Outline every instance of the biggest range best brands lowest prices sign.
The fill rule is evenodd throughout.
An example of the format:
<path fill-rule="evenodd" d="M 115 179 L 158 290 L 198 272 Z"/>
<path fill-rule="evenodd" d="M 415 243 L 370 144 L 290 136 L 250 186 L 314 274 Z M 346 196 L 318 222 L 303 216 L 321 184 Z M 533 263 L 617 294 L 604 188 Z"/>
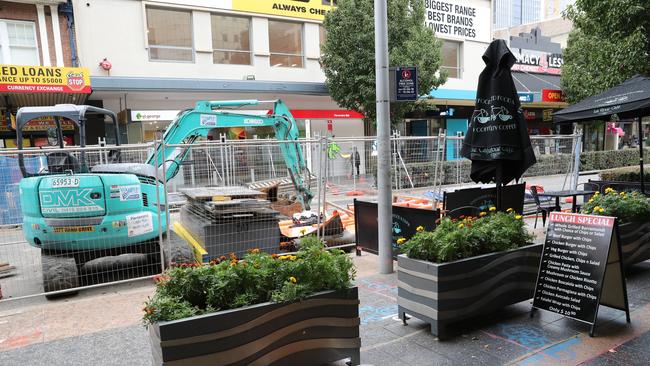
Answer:
<path fill-rule="evenodd" d="M 490 42 L 490 1 L 474 0 L 459 1 L 455 0 L 425 0 L 426 16 L 426 25 L 433 30 L 437 36 L 454 38 L 484 42 Z"/>

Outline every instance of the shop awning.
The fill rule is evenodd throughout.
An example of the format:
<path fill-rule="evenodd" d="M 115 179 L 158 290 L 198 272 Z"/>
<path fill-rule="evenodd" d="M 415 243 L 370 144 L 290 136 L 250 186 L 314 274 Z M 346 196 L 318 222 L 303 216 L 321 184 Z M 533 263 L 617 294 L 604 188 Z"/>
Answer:
<path fill-rule="evenodd" d="M 58 104 L 83 104 L 87 101 L 88 94 L 47 93 L 0 93 L 0 107 L 19 108 L 27 106 L 50 106 Z"/>
<path fill-rule="evenodd" d="M 123 77 L 117 76 L 113 77 L 93 76 L 91 80 L 94 91 L 110 91 L 131 92 L 135 91 L 154 92 L 237 92 L 280 93 L 310 95 L 329 95 L 325 83 L 297 82 L 285 82 L 250 80 L 230 80 L 208 79 L 176 78 L 132 77 Z"/>
<path fill-rule="evenodd" d="M 597 95 L 587 98 L 560 111 L 554 113 L 554 122 L 567 123 L 589 120 L 609 120 L 613 114 L 617 114 L 621 118 L 646 116 L 650 114 L 650 76 L 641 75 L 637 75 L 618 85 Z"/>
<path fill-rule="evenodd" d="M 544 89 L 560 89 L 560 75 L 539 74 L 516 72 L 513 71 L 512 74 L 514 82 L 518 92 L 530 92 L 534 93 L 536 98 L 535 101 L 541 101 L 541 91 Z"/>

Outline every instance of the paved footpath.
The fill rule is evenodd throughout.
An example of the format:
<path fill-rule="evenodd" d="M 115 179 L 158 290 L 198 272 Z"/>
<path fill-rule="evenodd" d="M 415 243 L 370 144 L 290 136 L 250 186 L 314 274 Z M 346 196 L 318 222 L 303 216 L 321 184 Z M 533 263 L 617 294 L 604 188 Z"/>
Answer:
<path fill-rule="evenodd" d="M 626 324 L 623 312 L 602 307 L 600 311 L 596 337 L 589 338 L 587 325 L 551 313 L 539 311 L 530 319 L 530 302 L 516 304 L 474 322 L 469 330 L 452 340 L 440 341 L 429 333 L 428 325 L 416 319 L 411 319 L 405 327 L 396 316 L 396 275 L 377 275 L 377 258 L 369 253 L 356 258 L 361 302 L 360 308 L 362 347 L 362 363 L 366 365 L 566 365 L 650 365 L 650 261 L 639 265 L 628 275 L 628 287 L 632 321 L 631 325 Z M 154 290 L 150 280 L 130 284 L 83 291 L 76 297 L 54 301 L 47 301 L 41 298 L 19 301 L 0 302 L 0 365 L 151 365 L 148 335 L 140 322 L 142 303 Z"/>

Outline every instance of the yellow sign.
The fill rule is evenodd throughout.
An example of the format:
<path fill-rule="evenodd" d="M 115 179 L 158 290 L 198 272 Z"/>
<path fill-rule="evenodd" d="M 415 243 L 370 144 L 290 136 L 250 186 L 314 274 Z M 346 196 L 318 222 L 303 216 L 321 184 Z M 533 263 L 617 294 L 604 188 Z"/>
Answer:
<path fill-rule="evenodd" d="M 276 15 L 297 18 L 317 20 L 322 21 L 327 12 L 335 8 L 336 0 L 232 0 L 232 9 L 234 10 L 264 14 L 271 15 Z"/>
<path fill-rule="evenodd" d="M 544 109 L 543 112 L 543 121 L 545 122 L 552 121 L 553 119 L 553 115 L 552 117 L 553 111 L 553 109 Z"/>
<path fill-rule="evenodd" d="M 23 127 L 23 132 L 46 131 L 50 128 L 56 128 L 56 124 L 53 117 L 46 116 L 37 118 L 30 121 Z M 6 124 L 6 118 L 4 113 L 7 113 L 0 110 L 0 132 L 7 132 L 15 129 L 16 125 L 15 117 L 12 113 L 10 116 L 11 120 L 11 130 Z M 64 118 L 61 118 L 61 127 L 63 131 L 74 131 L 75 127 L 74 122 Z"/>
<path fill-rule="evenodd" d="M 12 65 L 0 64 L 0 92 L 23 93 L 72 93 L 89 94 L 91 91 L 89 72 L 87 68 L 55 67 Z"/>
<path fill-rule="evenodd" d="M 55 227 L 54 229 L 54 233 L 73 233 L 90 232 L 94 232 L 94 227 L 92 226 L 73 226 L 71 227 Z"/>

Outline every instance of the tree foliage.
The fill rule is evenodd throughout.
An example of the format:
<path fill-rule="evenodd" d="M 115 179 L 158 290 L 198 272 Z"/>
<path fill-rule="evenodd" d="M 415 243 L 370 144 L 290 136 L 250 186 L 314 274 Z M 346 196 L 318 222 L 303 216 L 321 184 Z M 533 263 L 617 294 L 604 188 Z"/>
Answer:
<path fill-rule="evenodd" d="M 322 47 L 322 66 L 327 79 L 327 85 L 331 96 L 342 107 L 365 114 L 367 121 L 375 121 L 376 111 L 374 8 L 374 0 L 339 0 L 337 9 L 328 13 L 323 22 L 328 36 Z M 447 76 L 438 72 L 441 62 L 441 41 L 435 38 L 433 31 L 425 25 L 425 9 L 423 0 L 388 0 L 388 36 L 389 62 L 391 66 L 418 66 L 418 87 L 421 94 L 425 94 L 445 82 Z M 413 103 L 391 103 L 391 119 L 393 123 L 400 121 L 407 112 L 435 107 L 420 101 Z"/>
<path fill-rule="evenodd" d="M 561 82 L 568 101 L 573 103 L 599 93 L 620 83 L 639 73 L 650 73 L 650 37 L 650 0 L 576 0 L 575 4 L 566 9 L 565 16 L 573 22 L 574 28 L 570 34 L 564 55 Z"/>

